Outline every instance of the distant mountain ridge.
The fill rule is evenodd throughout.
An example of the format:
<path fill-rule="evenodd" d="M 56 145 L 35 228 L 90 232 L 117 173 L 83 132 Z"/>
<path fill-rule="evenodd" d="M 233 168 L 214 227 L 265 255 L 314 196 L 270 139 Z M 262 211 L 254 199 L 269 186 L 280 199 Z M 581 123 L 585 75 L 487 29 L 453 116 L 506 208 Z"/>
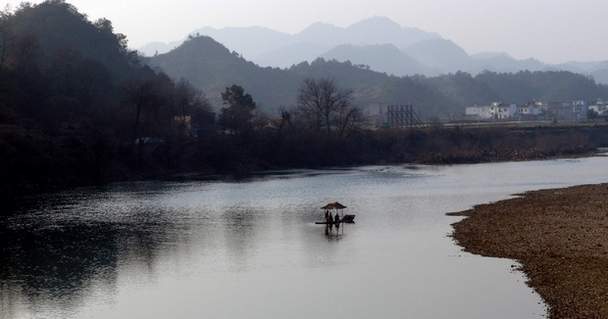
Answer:
<path fill-rule="evenodd" d="M 310 62 L 328 51 L 342 44 L 367 45 L 392 44 L 400 48 L 405 47 L 424 40 L 439 38 L 439 35 L 414 28 L 404 27 L 385 17 L 373 17 L 346 27 L 340 27 L 325 23 L 314 23 L 300 32 L 292 35 L 262 27 L 231 27 L 218 29 L 209 27 L 204 27 L 191 33 L 208 36 L 214 39 L 253 62 L 263 66 L 286 67 L 306 61 Z M 165 53 L 176 47 L 173 43 L 164 44 L 157 42 L 140 48 L 141 52 L 150 57 L 156 53 Z"/>
<path fill-rule="evenodd" d="M 305 78 L 333 78 L 342 88 L 354 90 L 355 103 L 368 112 L 375 112 L 380 105 L 410 103 L 415 105 L 420 115 L 426 118 L 437 116 L 444 117 L 460 116 L 466 106 L 501 101 L 521 104 L 535 99 L 550 100 L 566 100 L 608 98 L 608 86 L 598 85 L 592 80 L 584 76 L 568 72 L 541 72 L 497 73 L 485 72 L 475 76 L 463 72 L 433 77 L 414 76 L 400 77 L 377 72 L 353 63 L 319 59 L 310 63 L 304 62 L 285 69 L 258 66 L 209 37 L 199 36 L 190 39 L 172 51 L 147 59 L 147 63 L 162 70 L 175 79 L 186 79 L 203 91 L 216 107 L 221 106 L 220 93 L 228 86 L 234 84 L 243 86 L 248 93 L 253 95 L 261 111 L 276 115 L 281 107 L 289 108 L 296 104 L 298 89 Z M 345 49 L 358 51 L 362 59 L 368 55 L 368 50 L 383 52 L 387 57 L 390 53 L 395 58 L 401 58 L 400 50 L 391 45 L 371 46 L 344 46 Z M 339 54 L 339 48 L 334 55 Z"/>
<path fill-rule="evenodd" d="M 334 60 L 343 62 L 348 61 L 358 65 L 373 66 L 373 70 L 392 75 L 400 76 L 410 74 L 430 74 L 435 72 L 432 69 L 420 63 L 406 54 L 402 50 L 391 44 L 367 45 L 362 46 L 348 44 L 338 46 L 320 56 L 327 60 Z"/>
<path fill-rule="evenodd" d="M 404 27 L 386 17 L 372 17 L 345 27 L 340 27 L 326 23 L 314 23 L 297 34 L 290 34 L 263 27 L 234 27 L 220 28 L 204 27 L 191 33 L 209 36 L 245 58 L 261 66 L 287 68 L 302 62 L 311 62 L 320 57 L 337 60 L 341 62 L 350 61 L 356 64 L 366 64 L 373 70 L 400 76 L 419 74 L 430 76 L 453 73 L 460 71 L 476 74 L 484 71 L 505 72 L 511 73 L 521 71 L 563 70 L 591 76 L 601 83 L 608 83 L 608 62 L 574 62 L 555 65 L 546 64 L 536 59 L 516 59 L 503 52 L 470 54 L 451 40 L 442 38 L 439 34 L 410 27 Z M 153 42 L 139 49 L 146 56 L 165 53 L 179 46 L 183 41 L 169 43 Z M 391 45 L 401 51 L 399 59 L 394 49 L 382 45 Z"/>

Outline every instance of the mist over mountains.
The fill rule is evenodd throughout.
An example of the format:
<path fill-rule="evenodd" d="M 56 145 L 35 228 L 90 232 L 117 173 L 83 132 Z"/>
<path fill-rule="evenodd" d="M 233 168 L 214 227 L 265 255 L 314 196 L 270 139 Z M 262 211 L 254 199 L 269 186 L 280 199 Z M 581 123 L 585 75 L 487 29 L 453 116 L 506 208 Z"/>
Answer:
<path fill-rule="evenodd" d="M 608 86 L 596 84 L 594 80 L 582 75 L 563 71 L 547 71 L 507 73 L 484 72 L 474 75 L 462 72 L 432 77 L 418 76 L 393 76 L 371 70 L 367 67 L 351 63 L 319 58 L 311 62 L 303 62 L 285 69 L 259 66 L 207 36 L 198 36 L 190 38 L 176 49 L 147 59 L 147 63 L 165 72 L 174 79 L 185 79 L 204 92 L 214 105 L 221 106 L 220 93 L 228 86 L 234 84 L 242 86 L 255 97 L 260 109 L 270 115 L 278 113 L 279 108 L 291 108 L 296 104 L 297 92 L 303 81 L 310 78 L 332 78 L 342 87 L 353 90 L 355 102 L 365 111 L 374 112 L 378 105 L 411 103 L 415 105 L 420 115 L 426 118 L 435 117 L 448 118 L 461 116 L 466 106 L 494 101 L 508 101 L 514 103 L 523 103 L 536 99 L 556 101 L 608 97 Z M 370 50 L 393 51 L 391 59 L 385 59 L 388 63 L 404 54 L 394 46 L 388 45 L 372 46 L 342 46 L 347 51 L 360 51 L 363 56 Z M 334 51 L 334 56 L 340 55 L 341 46 Z"/>
<path fill-rule="evenodd" d="M 207 27 L 196 30 L 192 33 L 209 36 L 248 60 L 261 66 L 287 68 L 302 62 L 311 62 L 320 57 L 327 59 L 334 59 L 341 62 L 349 61 L 357 65 L 367 65 L 373 70 L 397 76 L 416 75 L 433 76 L 461 71 L 476 74 L 484 71 L 505 72 L 559 70 L 574 72 L 594 77 L 599 82 L 608 84 L 608 62 L 572 62 L 556 65 L 547 64 L 535 59 L 517 59 L 504 52 L 493 52 L 470 54 L 456 43 L 437 34 L 410 27 L 404 27 L 385 17 L 373 17 L 344 28 L 325 23 L 316 23 L 295 34 L 289 34 L 262 27 L 241 27 L 217 28 Z M 146 56 L 165 53 L 179 46 L 183 40 L 170 43 L 154 42 L 139 49 Z"/>
<path fill-rule="evenodd" d="M 435 72 L 433 69 L 419 62 L 402 51 L 393 44 L 365 45 L 356 45 L 347 44 L 338 46 L 320 56 L 326 60 L 349 61 L 364 66 L 369 66 L 373 65 L 373 70 L 395 75 L 420 74 L 430 74 Z M 378 56 L 382 56 L 382 59 L 377 59 Z"/>
<path fill-rule="evenodd" d="M 336 47 L 343 44 L 360 45 L 392 44 L 399 48 L 403 48 L 427 39 L 439 38 L 439 35 L 412 28 L 403 27 L 387 18 L 375 17 L 354 24 L 344 28 L 325 23 L 314 23 L 300 32 L 292 35 L 262 27 L 232 27 L 219 29 L 207 27 L 193 31 L 192 34 L 198 34 L 211 37 L 251 61 L 262 66 L 286 67 L 306 61 L 310 62 Z M 153 55 L 157 52 L 165 53 L 179 45 L 179 41 L 167 44 L 163 47 L 156 43 L 144 47 L 139 50 L 146 55 Z"/>

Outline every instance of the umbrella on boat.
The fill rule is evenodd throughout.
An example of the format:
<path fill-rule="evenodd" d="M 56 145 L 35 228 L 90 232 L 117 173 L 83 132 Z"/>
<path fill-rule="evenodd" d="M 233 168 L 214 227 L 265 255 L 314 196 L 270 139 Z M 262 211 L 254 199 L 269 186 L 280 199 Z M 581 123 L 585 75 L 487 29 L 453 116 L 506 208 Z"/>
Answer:
<path fill-rule="evenodd" d="M 335 203 L 330 203 L 321 208 L 322 209 L 328 211 L 332 210 L 336 210 L 336 216 L 338 215 L 340 211 L 345 209 L 348 208 L 344 205 L 338 202 L 333 202 Z M 343 215 L 341 219 L 345 218 L 344 217 Z"/>
<path fill-rule="evenodd" d="M 326 215 L 329 211 L 333 210 L 337 210 L 336 214 L 342 210 L 348 208 L 344 205 L 338 202 L 333 202 L 335 203 L 330 203 L 320 208 L 326 211 Z M 342 224 L 343 223 L 354 223 L 354 221 L 355 215 L 348 215 L 344 216 L 344 214 L 341 219 Z M 328 224 L 325 222 L 317 222 L 317 224 Z"/>
<path fill-rule="evenodd" d="M 332 209 L 341 210 L 346 209 L 347 207 L 338 202 L 333 202 L 335 203 L 330 203 L 323 207 L 322 208 L 322 209 L 327 210 L 334 210 Z"/>

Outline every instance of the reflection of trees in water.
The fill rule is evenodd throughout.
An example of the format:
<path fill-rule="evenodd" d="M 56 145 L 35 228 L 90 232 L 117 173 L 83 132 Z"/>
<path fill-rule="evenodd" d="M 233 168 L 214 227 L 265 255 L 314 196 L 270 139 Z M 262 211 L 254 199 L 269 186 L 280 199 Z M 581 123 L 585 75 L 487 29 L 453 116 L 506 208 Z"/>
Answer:
<path fill-rule="evenodd" d="M 0 318 L 12 318 L 16 316 L 17 308 L 16 310 L 19 299 L 19 294 L 6 283 L 0 281 Z"/>
<path fill-rule="evenodd" d="M 7 309 L 14 309 L 12 305 L 17 298 L 14 294 L 19 294 L 34 305 L 47 303 L 65 305 L 73 308 L 84 297 L 94 281 L 101 281 L 111 288 L 116 286 L 119 262 L 130 264 L 144 262 L 146 269 L 152 269 L 159 253 L 161 238 L 166 241 L 171 224 L 156 224 L 149 228 L 143 225 L 108 223 L 68 224 L 45 227 L 31 226 L 12 228 L 0 223 L 0 284 L 0 294 L 3 303 L 8 303 Z"/>
<path fill-rule="evenodd" d="M 255 254 L 255 248 L 253 247 L 256 242 L 256 236 L 260 226 L 265 220 L 264 214 L 254 209 L 248 208 L 236 208 L 225 211 L 222 216 L 224 224 L 226 247 L 230 255 L 234 259 L 228 266 L 237 268 L 235 270 L 241 271 L 247 269 L 247 261 L 251 254 Z"/>
<path fill-rule="evenodd" d="M 116 240 L 117 230 L 100 226 L 80 225 L 78 226 L 65 226 L 42 230 L 27 231 L 29 230 L 9 231 L 3 230 L 0 240 L 10 246 L 3 246 L 2 260 L 3 270 L 0 274 L 2 278 L 17 280 L 27 294 L 34 296 L 40 293 L 46 292 L 53 296 L 69 295 L 79 290 L 100 268 L 113 270 L 116 266 L 117 252 L 117 245 Z"/>

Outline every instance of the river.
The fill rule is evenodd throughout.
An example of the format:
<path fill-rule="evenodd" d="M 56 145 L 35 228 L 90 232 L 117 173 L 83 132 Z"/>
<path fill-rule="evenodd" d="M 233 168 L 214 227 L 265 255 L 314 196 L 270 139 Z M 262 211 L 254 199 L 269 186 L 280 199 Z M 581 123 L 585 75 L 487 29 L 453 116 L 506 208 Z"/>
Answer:
<path fill-rule="evenodd" d="M 245 181 L 146 182 L 117 184 L 104 188 L 87 188 L 30 198 L 9 217 L 0 221 L 0 318 L 338 318 L 541 318 L 547 313 L 540 297 L 525 285 L 523 274 L 513 270 L 514 261 L 474 256 L 463 252 L 449 237 L 452 223 L 460 219 L 444 214 L 470 208 L 474 205 L 498 200 L 523 191 L 608 181 L 608 158 L 601 156 L 578 159 L 448 166 L 380 166 L 330 170 L 277 172 Z M 322 218 L 321 205 L 338 200 L 348 206 L 346 213 L 357 214 L 357 225 L 348 225 L 337 234 L 313 223 Z"/>

